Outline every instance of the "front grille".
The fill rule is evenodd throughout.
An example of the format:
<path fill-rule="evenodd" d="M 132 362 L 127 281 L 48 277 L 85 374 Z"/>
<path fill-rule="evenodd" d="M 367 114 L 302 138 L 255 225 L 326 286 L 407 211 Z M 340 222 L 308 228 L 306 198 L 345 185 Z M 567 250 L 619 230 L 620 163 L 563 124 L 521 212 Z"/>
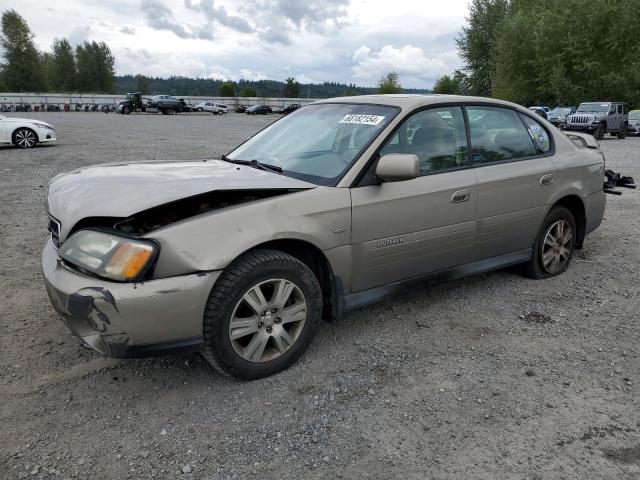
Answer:
<path fill-rule="evenodd" d="M 591 123 L 592 119 L 592 117 L 586 116 L 572 116 L 569 123 L 574 124 L 587 124 Z"/>
<path fill-rule="evenodd" d="M 56 248 L 59 248 L 60 226 L 60 223 L 55 219 L 53 217 L 49 216 L 48 230 L 51 234 L 52 243 Z"/>

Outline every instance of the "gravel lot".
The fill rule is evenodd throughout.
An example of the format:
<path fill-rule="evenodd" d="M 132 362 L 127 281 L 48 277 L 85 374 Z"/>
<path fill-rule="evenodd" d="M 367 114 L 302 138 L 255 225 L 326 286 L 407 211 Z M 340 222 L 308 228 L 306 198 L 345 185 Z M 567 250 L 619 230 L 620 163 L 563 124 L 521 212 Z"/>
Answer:
<path fill-rule="evenodd" d="M 604 225 L 589 237 L 566 274 L 548 281 L 530 281 L 509 270 L 477 276 L 382 302 L 326 324 L 303 359 L 289 371 L 261 381 L 242 382 L 220 377 L 197 354 L 124 361 L 105 358 L 81 345 L 69 335 L 49 304 L 40 274 L 40 250 L 47 236 L 43 200 L 45 182 L 58 173 L 93 163 L 146 159 L 198 159 L 219 155 L 275 118 L 240 115 L 125 116 L 97 113 L 31 113 L 18 115 L 46 120 L 55 126 L 60 143 L 27 151 L 0 147 L 0 386 L 0 478 L 126 478 L 243 479 L 247 478 L 446 479 L 638 479 L 640 475 L 640 329 L 639 325 L 640 191 L 625 190 L 622 197 L 609 197 Z M 609 167 L 640 178 L 640 138 L 602 140 Z"/>

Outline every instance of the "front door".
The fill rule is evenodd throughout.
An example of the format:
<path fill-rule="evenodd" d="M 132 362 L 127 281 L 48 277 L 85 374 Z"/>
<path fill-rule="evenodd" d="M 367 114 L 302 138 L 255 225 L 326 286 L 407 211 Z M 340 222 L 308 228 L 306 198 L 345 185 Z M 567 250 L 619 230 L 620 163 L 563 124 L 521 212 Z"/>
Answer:
<path fill-rule="evenodd" d="M 552 146 L 547 132 L 541 124 L 531 117 L 507 108 L 477 106 L 468 106 L 467 110 L 472 150 L 472 159 L 478 182 L 477 241 L 473 260 L 479 260 L 524 250 L 532 247 L 547 207 L 558 183 L 556 168 L 548 155 Z"/>
<path fill-rule="evenodd" d="M 361 186 L 352 189 L 352 293 L 464 264 L 470 260 L 474 241 L 477 198 L 477 184 L 475 172 L 468 164 L 467 140 L 462 109 L 458 107 L 439 107 L 419 111 L 408 117 L 381 149 L 380 154 L 395 153 L 415 154 L 419 160 L 421 176 L 412 180 Z"/>

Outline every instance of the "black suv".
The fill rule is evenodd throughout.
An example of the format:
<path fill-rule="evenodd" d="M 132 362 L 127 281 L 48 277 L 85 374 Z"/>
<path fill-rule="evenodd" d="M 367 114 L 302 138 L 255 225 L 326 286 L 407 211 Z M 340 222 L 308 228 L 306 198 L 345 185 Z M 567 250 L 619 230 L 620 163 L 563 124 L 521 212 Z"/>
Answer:
<path fill-rule="evenodd" d="M 564 130 L 581 131 L 591 133 L 598 140 L 602 139 L 606 132 L 616 136 L 621 139 L 625 138 L 627 134 L 628 122 L 628 108 L 625 103 L 617 102 L 588 102 L 580 104 L 575 114 L 567 116 Z"/>
<path fill-rule="evenodd" d="M 293 112 L 300 108 L 302 106 L 299 104 L 289 104 L 278 110 L 277 109 L 277 113 L 281 114 L 285 114 L 285 115 Z"/>

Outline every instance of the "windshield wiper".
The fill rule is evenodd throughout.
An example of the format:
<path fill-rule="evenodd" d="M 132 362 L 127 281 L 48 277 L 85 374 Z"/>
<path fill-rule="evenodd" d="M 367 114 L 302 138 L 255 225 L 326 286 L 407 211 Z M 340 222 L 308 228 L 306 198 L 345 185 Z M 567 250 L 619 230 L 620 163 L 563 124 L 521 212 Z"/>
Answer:
<path fill-rule="evenodd" d="M 248 164 L 254 168 L 262 170 L 269 171 L 275 173 L 282 173 L 283 171 L 284 170 L 280 167 L 275 165 L 266 164 L 254 159 L 248 162 Z"/>
<path fill-rule="evenodd" d="M 249 161 L 248 160 L 230 159 L 225 155 L 220 156 L 220 160 L 235 164 L 243 165 L 247 165 L 260 170 L 268 171 L 274 173 L 282 173 L 283 169 L 279 166 L 267 164 L 254 159 Z"/>

